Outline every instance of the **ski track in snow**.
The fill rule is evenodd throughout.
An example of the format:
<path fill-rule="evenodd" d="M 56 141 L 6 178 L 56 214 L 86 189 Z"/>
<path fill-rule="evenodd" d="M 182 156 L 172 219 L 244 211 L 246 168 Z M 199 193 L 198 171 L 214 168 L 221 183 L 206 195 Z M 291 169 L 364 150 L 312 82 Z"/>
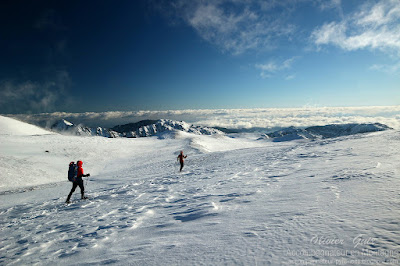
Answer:
<path fill-rule="evenodd" d="M 348 250 L 355 251 L 397 251 L 400 243 L 399 166 L 399 144 L 398 131 L 309 142 L 279 143 L 256 148 L 217 152 L 192 154 L 187 160 L 183 172 L 179 173 L 174 158 L 147 161 L 140 159 L 131 167 L 90 178 L 86 189 L 91 200 L 79 200 L 79 187 L 75 192 L 69 205 L 64 204 L 71 184 L 43 187 L 27 193 L 34 193 L 33 200 L 12 206 L 0 207 L 0 222 L 2 226 L 0 233 L 0 265 L 38 264 L 89 265 L 107 264 L 140 265 L 199 264 L 203 265 L 222 264 L 266 265 L 293 264 L 302 259 L 323 263 L 325 259 L 372 259 L 389 264 L 400 258 L 392 255 L 384 256 L 346 256 L 341 253 L 336 256 L 328 256 L 318 253 L 309 256 L 299 252 L 303 250 L 311 253 L 320 250 L 331 252 Z M 340 245 L 319 244 L 314 242 L 315 237 L 344 240 Z M 354 240 L 358 235 L 375 240 L 355 247 Z M 2 194 L 0 199 L 5 201 L 12 195 Z M 52 198 L 46 198 L 47 191 L 51 191 Z"/>

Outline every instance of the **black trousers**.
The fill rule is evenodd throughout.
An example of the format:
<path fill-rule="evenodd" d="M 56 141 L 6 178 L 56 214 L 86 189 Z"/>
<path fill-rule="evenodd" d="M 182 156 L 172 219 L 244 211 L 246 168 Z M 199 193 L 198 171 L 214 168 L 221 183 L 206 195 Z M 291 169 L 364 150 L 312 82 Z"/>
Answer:
<path fill-rule="evenodd" d="M 82 178 L 77 178 L 77 180 L 73 182 L 73 185 L 71 190 L 68 196 L 67 201 L 71 200 L 70 199 L 70 198 L 75 190 L 79 185 L 81 192 L 82 199 L 84 196 L 84 187 Z"/>

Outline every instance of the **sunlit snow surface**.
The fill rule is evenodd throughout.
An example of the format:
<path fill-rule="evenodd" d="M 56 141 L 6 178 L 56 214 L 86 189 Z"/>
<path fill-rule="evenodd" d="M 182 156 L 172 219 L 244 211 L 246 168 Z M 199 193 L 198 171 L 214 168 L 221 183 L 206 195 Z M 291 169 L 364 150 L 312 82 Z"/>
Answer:
<path fill-rule="evenodd" d="M 170 136 L 133 139 L 110 139 L 99 137 L 77 137 L 57 135 L 20 135 L 0 134 L 0 166 L 1 170 L 0 205 L 0 265 L 24 265 L 34 263 L 46 265 L 94 265 L 112 263 L 119 265 L 218 265 L 343 264 L 382 264 L 397 265 L 399 261 L 400 227 L 400 133 L 394 129 L 388 131 L 312 141 L 304 140 L 279 143 L 245 136 L 234 138 L 223 136 L 198 136 L 187 133 L 177 133 Z M 80 201 L 78 188 L 68 206 L 64 202 L 72 185 L 67 180 L 68 162 L 83 159 L 85 173 L 92 173 L 85 186 L 90 200 Z M 182 148 L 188 156 L 183 173 L 179 173 L 176 157 Z"/>

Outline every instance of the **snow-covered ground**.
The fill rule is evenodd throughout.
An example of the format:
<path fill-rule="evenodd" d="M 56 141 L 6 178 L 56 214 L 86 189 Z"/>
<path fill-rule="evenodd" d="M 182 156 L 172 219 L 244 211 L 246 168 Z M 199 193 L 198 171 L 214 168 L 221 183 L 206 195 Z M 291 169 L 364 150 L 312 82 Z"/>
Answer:
<path fill-rule="evenodd" d="M 91 265 L 106 264 L 129 265 L 278 265 L 282 264 L 351 265 L 399 265 L 400 226 L 400 132 L 395 130 L 325 139 L 276 142 L 247 134 L 233 137 L 222 135 L 205 136 L 182 132 L 166 133 L 161 136 L 131 139 L 125 138 L 84 137 L 59 135 L 8 118 L 0 117 L 0 265 L 7 265 Z M 72 204 L 64 204 L 71 185 L 67 180 L 68 163 L 79 159 L 84 162 L 83 169 L 91 175 L 85 183 L 89 200 L 80 200 L 79 187 L 72 197 Z M 181 149 L 188 155 L 184 171 L 180 174 L 176 158 Z"/>

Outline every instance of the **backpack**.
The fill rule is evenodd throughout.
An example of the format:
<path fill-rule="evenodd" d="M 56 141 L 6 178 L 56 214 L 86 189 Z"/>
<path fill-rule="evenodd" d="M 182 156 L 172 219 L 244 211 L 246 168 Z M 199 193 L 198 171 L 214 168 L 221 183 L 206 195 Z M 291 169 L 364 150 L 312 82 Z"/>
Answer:
<path fill-rule="evenodd" d="M 77 165 L 73 162 L 72 161 L 69 165 L 68 175 L 68 179 L 71 183 L 72 182 L 76 181 L 78 169 Z"/>

